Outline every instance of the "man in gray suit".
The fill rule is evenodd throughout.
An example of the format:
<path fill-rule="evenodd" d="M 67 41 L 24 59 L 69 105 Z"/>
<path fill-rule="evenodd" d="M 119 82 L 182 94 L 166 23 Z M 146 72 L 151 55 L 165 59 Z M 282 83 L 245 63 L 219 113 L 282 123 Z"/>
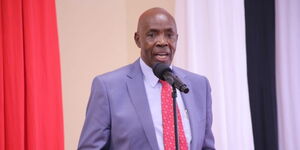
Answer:
<path fill-rule="evenodd" d="M 134 37 L 136 44 L 141 50 L 141 57 L 132 64 L 126 66 L 116 70 L 96 77 L 93 82 L 92 89 L 87 109 L 86 118 L 80 139 L 78 149 L 83 150 L 97 150 L 101 149 L 118 150 L 160 150 L 167 149 L 165 140 L 162 117 L 161 94 L 162 85 L 159 80 L 153 73 L 151 69 L 154 63 L 159 62 L 169 65 L 172 70 L 189 88 L 190 92 L 186 94 L 178 93 L 177 104 L 179 110 L 183 128 L 183 133 L 187 144 L 187 148 L 191 150 L 214 150 L 214 139 L 211 128 L 212 123 L 211 92 L 208 80 L 204 77 L 184 70 L 171 65 L 175 51 L 178 37 L 175 20 L 167 11 L 161 8 L 151 8 L 143 13 L 139 19 L 137 31 Z"/>

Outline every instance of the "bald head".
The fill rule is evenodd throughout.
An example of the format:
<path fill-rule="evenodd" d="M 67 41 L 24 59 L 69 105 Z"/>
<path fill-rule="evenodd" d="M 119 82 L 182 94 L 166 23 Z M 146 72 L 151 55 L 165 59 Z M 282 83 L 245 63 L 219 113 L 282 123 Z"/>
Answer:
<path fill-rule="evenodd" d="M 137 31 L 134 36 L 135 41 L 137 45 L 141 50 L 141 57 L 144 62 L 150 67 L 157 62 L 166 63 L 164 64 L 170 65 L 173 59 L 174 54 L 175 54 L 177 39 L 178 38 L 176 24 L 174 19 L 165 9 L 159 8 L 151 8 L 143 13 L 140 17 L 138 23 Z"/>
<path fill-rule="evenodd" d="M 151 8 L 147 10 L 143 13 L 141 15 L 139 18 L 137 29 L 137 31 L 138 33 L 141 29 L 143 27 L 149 23 L 149 21 L 154 20 L 152 19 L 158 18 L 162 19 L 167 20 L 172 24 L 174 25 L 176 30 L 177 30 L 175 20 L 171 14 L 169 12 L 162 8 L 156 7 L 152 8 Z"/>

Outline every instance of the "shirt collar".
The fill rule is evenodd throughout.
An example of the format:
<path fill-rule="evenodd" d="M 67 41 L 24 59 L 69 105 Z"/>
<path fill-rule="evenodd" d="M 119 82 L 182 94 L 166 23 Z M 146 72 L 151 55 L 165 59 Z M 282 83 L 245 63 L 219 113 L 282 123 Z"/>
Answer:
<path fill-rule="evenodd" d="M 152 87 L 155 87 L 159 80 L 160 79 L 156 77 L 153 72 L 151 67 L 149 67 L 140 57 L 140 62 L 139 60 L 141 68 L 141 69 L 144 76 L 144 80 L 149 83 Z M 172 65 L 170 67 L 172 70 Z"/>

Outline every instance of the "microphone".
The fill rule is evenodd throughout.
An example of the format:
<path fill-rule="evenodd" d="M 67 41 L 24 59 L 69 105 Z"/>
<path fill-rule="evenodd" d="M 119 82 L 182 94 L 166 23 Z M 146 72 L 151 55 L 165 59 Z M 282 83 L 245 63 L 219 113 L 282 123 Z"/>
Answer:
<path fill-rule="evenodd" d="M 160 79 L 166 81 L 171 85 L 178 89 L 178 90 L 182 92 L 187 93 L 189 92 L 189 89 L 186 84 L 183 83 L 172 71 L 169 67 L 169 66 L 163 63 L 155 63 L 152 68 L 154 74 Z"/>

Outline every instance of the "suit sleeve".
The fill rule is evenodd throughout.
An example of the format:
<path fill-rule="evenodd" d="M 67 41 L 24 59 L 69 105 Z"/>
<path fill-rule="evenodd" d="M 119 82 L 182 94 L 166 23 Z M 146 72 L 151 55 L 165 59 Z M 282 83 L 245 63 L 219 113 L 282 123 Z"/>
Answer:
<path fill-rule="evenodd" d="M 207 88 L 206 99 L 206 111 L 207 109 L 206 116 L 206 122 L 205 137 L 203 146 L 202 150 L 215 150 L 214 143 L 214 138 L 211 127 L 212 127 L 212 103 L 211 92 L 211 88 L 208 80 L 205 77 L 206 81 Z"/>
<path fill-rule="evenodd" d="M 107 93 L 107 88 L 106 88 L 104 83 L 101 79 L 100 77 L 96 77 L 93 81 L 91 92 L 87 108 L 86 117 L 79 141 L 78 150 L 93 150 L 108 149 L 109 145 L 110 133 L 111 128 L 110 123 L 110 108 Z"/>

